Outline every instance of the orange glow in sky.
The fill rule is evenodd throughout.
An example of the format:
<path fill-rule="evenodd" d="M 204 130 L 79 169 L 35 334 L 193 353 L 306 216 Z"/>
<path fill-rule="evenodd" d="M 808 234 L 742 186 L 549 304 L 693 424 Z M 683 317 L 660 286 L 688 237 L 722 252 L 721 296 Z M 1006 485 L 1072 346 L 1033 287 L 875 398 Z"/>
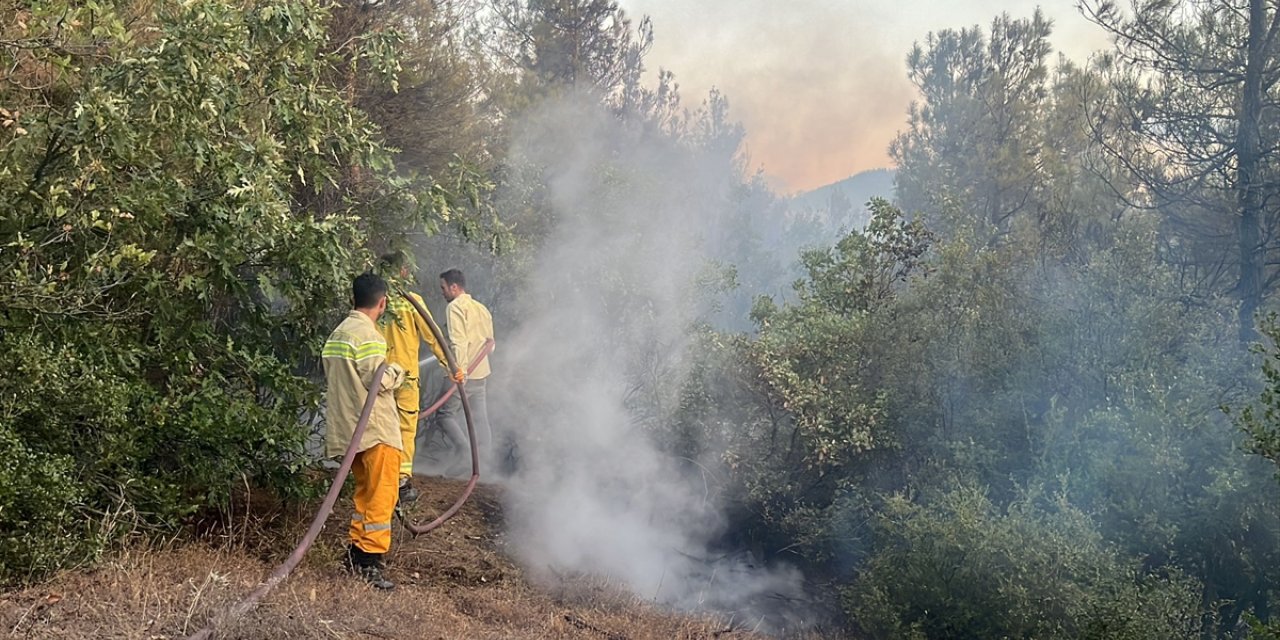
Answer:
<path fill-rule="evenodd" d="M 905 58 L 914 42 L 923 40 L 930 31 L 987 24 L 1002 11 L 1014 17 L 1029 17 L 1038 5 L 1055 24 L 1053 43 L 1077 61 L 1108 45 L 1104 34 L 1080 15 L 1073 0 L 896 0 L 790 0 L 621 0 L 620 5 L 635 19 L 649 14 L 655 26 L 655 43 L 647 62 L 651 74 L 661 67 L 674 72 L 686 104 L 697 104 L 713 86 L 729 98 L 732 115 L 746 126 L 749 168 L 761 168 L 780 192 L 803 191 L 834 182 L 864 170 L 889 166 L 888 145 L 905 124 L 907 109 L 916 92 L 907 79 Z"/>

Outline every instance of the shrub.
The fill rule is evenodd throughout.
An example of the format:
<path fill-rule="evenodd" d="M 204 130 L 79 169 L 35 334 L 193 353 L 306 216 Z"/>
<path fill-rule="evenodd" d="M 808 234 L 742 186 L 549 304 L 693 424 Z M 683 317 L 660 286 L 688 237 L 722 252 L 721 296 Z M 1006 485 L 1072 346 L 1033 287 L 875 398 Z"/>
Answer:
<path fill-rule="evenodd" d="M 981 491 L 964 486 L 919 502 L 900 494 L 886 499 L 875 521 L 876 550 L 852 585 L 843 592 L 846 611 L 870 638 L 1089 638 L 1117 640 L 1198 638 L 1200 617 L 1199 584 L 1178 574 L 1143 575 L 1138 561 L 1124 558 L 1103 541 L 1089 518 L 1062 500 L 1027 495 L 1002 512 Z"/>

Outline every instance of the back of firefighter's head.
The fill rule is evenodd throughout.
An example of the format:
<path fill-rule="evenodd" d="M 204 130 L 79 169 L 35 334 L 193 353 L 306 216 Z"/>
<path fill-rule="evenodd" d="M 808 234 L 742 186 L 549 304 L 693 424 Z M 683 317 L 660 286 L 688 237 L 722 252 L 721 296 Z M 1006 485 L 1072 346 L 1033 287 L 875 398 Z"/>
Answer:
<path fill-rule="evenodd" d="M 368 315 L 375 320 L 380 317 L 386 307 L 388 287 L 386 282 L 380 277 L 373 273 L 364 273 L 354 280 L 352 288 L 354 308 Z"/>
<path fill-rule="evenodd" d="M 379 273 L 386 277 L 393 278 L 408 279 L 411 274 L 411 265 L 407 254 L 402 250 L 398 250 L 391 253 L 386 254 L 380 257 L 379 262 Z"/>
<path fill-rule="evenodd" d="M 455 268 L 444 272 L 440 276 L 440 283 L 442 295 L 447 301 L 451 302 L 459 296 L 465 293 L 466 284 L 464 275 L 460 270 Z"/>

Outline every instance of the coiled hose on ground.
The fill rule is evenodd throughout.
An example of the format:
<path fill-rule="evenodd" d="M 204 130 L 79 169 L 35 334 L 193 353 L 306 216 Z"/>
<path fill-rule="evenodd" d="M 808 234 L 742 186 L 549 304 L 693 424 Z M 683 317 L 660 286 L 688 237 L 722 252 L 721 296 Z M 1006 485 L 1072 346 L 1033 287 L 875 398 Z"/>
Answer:
<path fill-rule="evenodd" d="M 349 446 L 335 475 L 334 480 L 303 538 L 285 561 L 275 569 L 260 586 L 221 615 L 214 617 L 203 629 L 189 636 L 186 640 L 210 640 L 216 636 L 217 630 L 242 617 L 254 609 L 267 594 L 287 578 L 300 562 L 320 533 L 338 498 L 352 465 L 364 432 L 369 421 L 380 384 L 387 367 L 385 363 L 376 370 Z M 419 421 L 424 420 L 440 408 L 456 390 L 459 394 L 467 426 L 472 466 L 472 475 L 460 498 L 447 510 L 434 520 L 424 525 L 416 525 L 402 518 L 405 527 L 416 536 L 433 530 L 455 515 L 473 492 L 479 477 L 479 459 L 471 410 L 463 383 L 456 383 L 431 406 L 420 412 Z M 446 357 L 449 371 L 457 371 L 457 366 L 453 353 L 439 328 L 430 315 L 413 297 L 397 291 L 411 303 L 427 323 Z M 488 339 L 480 352 L 469 365 L 467 373 L 471 373 L 494 348 L 494 342 Z"/>

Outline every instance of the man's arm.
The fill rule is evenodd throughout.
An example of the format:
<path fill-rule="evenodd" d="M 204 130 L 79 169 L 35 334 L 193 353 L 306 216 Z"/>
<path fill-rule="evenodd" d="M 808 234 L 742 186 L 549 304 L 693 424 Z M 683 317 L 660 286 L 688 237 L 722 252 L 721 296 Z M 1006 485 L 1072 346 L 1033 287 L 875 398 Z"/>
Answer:
<path fill-rule="evenodd" d="M 482 306 L 484 313 L 483 315 L 484 323 L 483 327 L 485 332 L 485 337 L 495 345 L 491 352 L 496 351 L 496 338 L 495 338 L 491 312 L 488 308 Z"/>
<path fill-rule="evenodd" d="M 447 337 L 454 355 L 459 360 L 457 365 L 464 368 L 470 365 L 469 360 L 472 354 L 468 353 L 465 348 L 466 342 L 466 320 L 460 305 L 451 303 L 447 309 Z"/>

